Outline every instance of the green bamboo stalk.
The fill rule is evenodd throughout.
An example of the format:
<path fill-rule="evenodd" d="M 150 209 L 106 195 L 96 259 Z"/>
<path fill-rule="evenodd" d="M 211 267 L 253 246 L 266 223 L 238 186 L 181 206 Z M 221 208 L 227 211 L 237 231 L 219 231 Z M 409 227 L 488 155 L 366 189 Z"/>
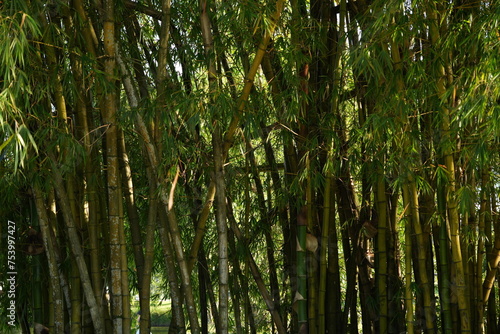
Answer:
<path fill-rule="evenodd" d="M 168 227 L 174 251 L 180 268 L 181 278 L 181 283 L 185 295 L 192 332 L 199 333 L 199 327 L 195 305 L 193 296 L 189 269 L 186 262 L 179 228 L 173 205 L 173 197 L 170 199 L 165 186 L 166 179 L 158 179 L 159 175 L 155 172 L 155 177 L 159 191 L 159 197 L 162 203 L 167 217 Z M 140 113 L 136 113 L 135 123 L 137 130 L 143 141 L 147 157 L 151 166 L 158 166 L 158 153 L 149 130 L 144 119 Z M 128 70 L 119 52 L 117 52 L 116 56 L 123 79 L 124 86 L 131 106 L 136 107 L 140 104 L 137 93 L 131 81 Z M 178 172 L 172 183 L 171 192 L 172 197 L 177 182 Z"/>
<path fill-rule="evenodd" d="M 214 163 L 214 174 L 216 186 L 216 216 L 218 237 L 219 273 L 219 325 L 220 333 L 224 334 L 228 333 L 228 319 L 229 283 L 228 241 L 227 232 L 226 196 L 223 165 L 224 165 L 221 137 L 220 124 L 216 123 L 213 135 Z"/>
<path fill-rule="evenodd" d="M 206 291 L 204 292 L 207 294 L 210 305 L 210 309 L 214 324 L 216 333 L 219 333 L 220 331 L 219 321 L 220 319 L 217 300 L 215 296 L 214 289 L 214 285 L 211 280 L 209 271 L 207 269 L 209 267 L 205 252 L 205 251 L 202 247 L 199 252 L 199 264 L 203 269 L 203 278 L 205 282 Z"/>
<path fill-rule="evenodd" d="M 130 164 L 125 142 L 125 138 L 122 129 L 118 133 L 119 156 L 120 172 L 124 199 L 126 204 L 126 208 L 127 212 L 130 229 L 130 237 L 132 242 L 132 246 L 137 274 L 137 284 L 138 294 L 141 299 L 143 286 L 143 276 L 145 264 L 142 236 L 139 213 L 136 203 L 134 193 L 135 193 Z M 141 320 L 142 320 L 146 315 L 142 313 Z M 150 195 L 150 201 L 153 201 L 153 197 Z"/>
<path fill-rule="evenodd" d="M 178 262 L 181 276 L 181 285 L 184 295 L 186 301 L 188 317 L 190 322 L 192 334 L 196 334 L 200 333 L 200 329 L 198 319 L 190 276 L 185 259 L 179 226 L 174 209 L 174 196 L 179 176 L 179 169 L 177 166 L 177 171 L 172 183 L 168 196 L 164 191 L 160 194 L 162 202 L 163 202 L 168 224 L 168 229 L 170 233 L 172 245 Z"/>
<path fill-rule="evenodd" d="M 71 316 L 71 329 L 73 333 L 81 332 L 82 328 L 82 312 L 83 306 L 81 292 L 81 286 L 78 269 L 76 266 L 72 265 L 70 271 L 69 278 L 72 309 Z M 77 227 L 80 231 L 82 227 L 80 216 L 80 213 L 77 206 L 76 191 L 76 183 L 74 175 L 69 175 L 66 184 L 69 203 Z"/>
<path fill-rule="evenodd" d="M 183 297 L 179 286 L 175 263 L 175 255 L 168 232 L 166 214 L 162 211 L 159 212 L 161 218 L 158 223 L 158 232 L 162 248 L 162 254 L 165 262 L 166 272 L 170 290 L 170 294 L 173 307 L 172 308 L 173 320 L 168 331 L 175 330 L 174 333 L 182 334 L 186 333 L 185 317 L 182 308 L 183 303 L 182 301 Z"/>
<path fill-rule="evenodd" d="M 307 328 L 309 334 L 317 334 L 317 302 L 316 298 L 317 294 L 317 275 L 316 268 L 317 270 L 315 251 L 308 250 L 308 239 L 317 238 L 310 233 L 307 233 L 307 230 L 313 232 L 313 214 L 314 210 L 313 199 L 313 187 L 311 179 L 311 173 L 312 175 L 310 156 L 306 155 L 306 170 L 307 176 L 306 191 L 307 223 L 306 236 L 306 247 L 305 268 L 307 277 L 306 281 L 307 285 L 306 291 L 307 295 L 305 298 L 307 299 Z M 300 327 L 300 321 L 299 323 L 299 329 Z"/>
<path fill-rule="evenodd" d="M 78 268 L 76 265 L 72 265 L 70 271 L 70 276 L 69 278 L 70 282 L 71 304 L 71 309 L 72 311 L 70 317 L 71 325 L 71 329 L 72 333 L 80 333 L 82 329 L 82 325 L 81 321 L 82 317 L 82 306 L 81 289 L 81 285 Z"/>
<path fill-rule="evenodd" d="M 156 197 L 156 188 L 154 185 L 150 185 L 149 198 L 148 218 L 147 223 L 144 250 L 144 264 L 143 271 L 137 274 L 143 276 L 141 280 L 142 286 L 141 285 L 140 304 L 141 315 L 140 322 L 140 329 L 141 333 L 146 333 L 150 332 L 150 312 L 151 290 L 151 280 L 154 257 L 154 238 L 158 214 L 158 201 Z"/>
<path fill-rule="evenodd" d="M 442 281 L 440 294 L 441 298 L 441 303 L 443 322 L 442 329 L 444 333 L 452 333 L 453 329 L 452 322 L 452 318 L 450 302 L 450 272 L 451 272 L 448 259 L 449 259 L 449 249 L 448 232 L 446 216 L 446 203 L 445 194 L 442 187 L 438 186 L 437 189 L 437 211 L 439 223 L 439 244 L 440 272 Z"/>
<path fill-rule="evenodd" d="M 488 167 L 481 167 L 481 182 L 480 201 L 478 229 L 478 240 L 476 270 L 476 275 L 474 283 L 476 298 L 478 299 L 477 304 L 477 333 L 484 333 L 484 306 L 482 298 L 482 282 L 484 253 L 486 252 L 485 241 L 485 235 L 486 217 L 490 215 L 488 204 L 488 200 L 489 172 L 490 172 Z"/>
<path fill-rule="evenodd" d="M 483 303 L 485 304 L 488 302 L 495 280 L 498 270 L 498 266 L 500 263 L 500 224 L 497 222 L 495 225 L 495 236 L 494 245 L 490 257 L 487 273 L 482 285 L 483 289 Z"/>
<path fill-rule="evenodd" d="M 408 334 L 414 334 L 414 311 L 413 304 L 412 281 L 412 226 L 409 207 L 410 207 L 409 192 L 408 186 L 404 185 L 402 190 L 403 196 L 403 205 L 405 216 L 405 286 L 405 298 L 406 318 L 406 330 Z"/>
<path fill-rule="evenodd" d="M 32 292 L 33 314 L 33 321 L 41 324 L 45 323 L 44 315 L 43 298 L 42 284 L 41 265 L 41 260 L 39 255 L 32 255 L 31 267 L 33 280 L 32 287 Z"/>
<path fill-rule="evenodd" d="M 52 299 L 52 303 L 53 307 L 51 311 L 53 314 L 53 327 L 51 331 L 56 334 L 62 334 L 64 331 L 64 317 L 63 298 L 57 261 L 52 239 L 52 234 L 50 233 L 49 218 L 45 206 L 45 202 L 39 185 L 35 181 L 32 187 L 35 200 L 35 204 L 37 212 L 39 224 L 41 231 L 48 263 L 48 269 L 50 277 L 50 283 Z"/>
<path fill-rule="evenodd" d="M 489 274 L 490 261 L 495 257 L 493 246 L 493 230 L 500 231 L 500 229 L 496 203 L 492 199 L 493 195 L 491 190 L 495 187 L 488 186 L 487 205 L 489 213 L 485 220 L 485 235 L 487 239 L 486 242 L 487 262 L 488 266 L 487 273 Z M 496 296 L 499 290 L 493 290 L 489 289 L 487 301 L 488 306 L 487 313 L 488 329 L 487 334 L 495 334 L 500 324 L 495 323 L 498 320 Z M 499 234 L 495 234 L 495 240 L 498 235 Z M 484 291 L 483 289 L 483 302 L 484 300 Z M 496 224 L 492 224 L 494 220 Z"/>
<path fill-rule="evenodd" d="M 75 124 L 77 137 L 82 142 L 86 152 L 86 158 L 84 167 L 85 185 L 80 185 L 84 194 L 88 208 L 88 215 L 84 221 L 86 223 L 82 228 L 87 230 L 89 242 L 87 246 L 87 252 L 90 261 L 90 274 L 95 295 L 98 296 L 102 293 L 102 284 L 101 267 L 99 253 L 97 223 L 99 211 L 97 200 L 96 169 L 97 151 L 92 148 L 91 142 L 95 139 L 93 134 L 89 129 L 89 124 L 93 125 L 91 113 L 88 112 L 88 107 L 91 103 L 87 94 L 84 94 L 86 83 L 83 77 L 83 65 L 81 59 L 74 53 L 70 53 L 71 71 L 75 79 L 76 85 L 82 89 L 75 92 L 76 105 L 75 110 L 76 120 Z M 68 36 L 75 36 L 73 32 L 78 30 L 69 12 L 69 8 L 63 6 L 65 28 Z M 73 37 L 70 44 L 78 45 L 76 39 Z M 100 306 L 101 302 L 98 297 L 97 301 Z M 77 8 L 79 5 L 76 0 L 75 5 Z M 88 32 L 89 27 L 83 29 Z"/>
<path fill-rule="evenodd" d="M 297 291 L 294 299 L 294 303 L 297 303 L 297 308 L 299 331 L 304 331 L 307 327 L 308 316 L 307 311 L 307 277 L 306 254 L 306 245 L 307 223 L 307 213 L 304 207 L 300 213 L 299 212 L 297 223 Z"/>
<path fill-rule="evenodd" d="M 116 65 L 117 41 L 115 35 L 115 0 L 108 0 L 104 2 L 103 32 L 104 52 L 105 56 L 103 64 L 105 77 L 111 89 L 105 91 L 101 98 L 101 112 L 104 123 L 108 126 L 106 134 L 106 146 L 105 159 L 107 167 L 108 211 L 110 262 L 110 292 L 112 311 L 113 329 L 114 333 L 128 333 L 130 329 L 130 311 L 128 287 L 128 277 L 125 254 L 126 254 L 125 245 L 123 219 L 124 215 L 123 208 L 121 182 L 119 167 L 118 138 L 117 111 L 117 93 L 115 89 L 116 83 Z"/>
<path fill-rule="evenodd" d="M 247 236 L 249 235 L 250 222 L 251 209 L 250 190 L 250 166 L 249 159 L 248 155 L 245 155 L 245 164 L 246 176 L 244 180 L 245 184 L 245 208 L 243 225 L 244 227 L 244 235 Z M 252 306 L 250 302 L 249 290 L 249 286 L 247 281 L 243 279 L 242 282 L 242 287 L 244 299 L 245 317 L 245 334 L 249 333 L 249 329 L 255 330 L 255 321 L 253 315 Z M 244 269 L 244 277 L 248 277 L 249 273 L 249 256 L 245 256 Z M 231 218 L 231 212 L 229 212 L 230 216 Z"/>
<path fill-rule="evenodd" d="M 387 210 L 387 204 L 385 178 L 383 166 L 380 162 L 377 169 L 377 176 L 376 191 L 375 195 L 378 219 L 377 238 L 377 254 L 376 263 L 377 287 L 379 303 L 379 333 L 388 333 L 388 311 L 387 278 L 388 273 L 387 262 Z"/>
<path fill-rule="evenodd" d="M 427 266 L 426 243 L 424 239 L 424 233 L 420 217 L 419 207 L 419 200 L 417 188 L 415 183 L 415 179 L 410 170 L 410 166 L 405 166 L 403 172 L 405 181 L 404 187 L 406 187 L 409 213 L 408 216 L 416 236 L 417 242 L 416 246 L 418 262 L 417 263 L 420 281 L 422 285 L 423 303 L 426 328 L 429 332 L 435 331 L 435 316 L 432 307 L 431 287 L 430 279 L 427 274 Z M 402 63 L 396 43 L 391 42 L 391 53 L 393 61 L 397 70 L 396 75 L 396 85 L 399 93 L 404 94 L 405 87 L 402 75 Z M 404 142 L 403 147 L 403 152 L 408 160 L 411 156 L 411 141 L 408 134 L 403 133 Z M 403 115 L 403 127 L 402 131 L 406 131 L 411 128 L 408 119 L 408 115 Z"/>
<path fill-rule="evenodd" d="M 198 252 L 202 244 L 203 237 L 205 234 L 206 228 L 206 224 L 208 220 L 215 196 L 216 191 L 215 182 L 211 182 L 207 191 L 207 197 L 204 205 L 197 222 L 195 235 L 190 249 L 188 260 L 188 271 L 191 272 L 196 262 Z"/>
<path fill-rule="evenodd" d="M 248 152 L 247 156 L 251 167 L 251 173 L 255 183 L 256 193 L 259 205 L 259 211 L 266 227 L 263 232 L 265 236 L 266 246 L 266 250 L 269 266 L 270 287 L 275 309 L 282 315 L 281 311 L 280 293 L 276 268 L 276 262 L 274 254 L 274 245 L 271 234 L 272 228 L 272 223 L 267 215 L 269 211 L 266 202 L 264 191 L 264 187 L 260 178 L 258 171 L 255 157 L 251 143 L 246 137 L 246 147 Z M 268 198 L 271 199 L 272 195 L 268 192 Z"/>
<path fill-rule="evenodd" d="M 448 76 L 443 64 L 440 60 L 436 66 L 436 74 L 437 78 L 436 88 L 436 92 L 439 98 L 443 99 L 440 112 L 441 116 L 441 123 L 442 139 L 441 143 L 442 155 L 448 174 L 448 182 L 446 188 L 446 202 L 451 240 L 452 260 L 455 267 L 456 275 L 456 279 L 455 284 L 460 316 L 461 325 L 460 329 L 462 333 L 468 333 L 471 329 L 469 304 L 466 297 L 465 271 L 463 263 L 463 253 L 460 240 L 460 234 L 458 206 L 456 195 L 455 167 L 454 148 L 455 144 L 452 137 L 451 128 L 452 111 L 447 107 L 448 103 L 444 101 L 447 93 Z M 446 22 L 442 17 L 438 16 L 438 11 L 436 7 L 436 3 L 429 1 L 426 13 L 430 23 L 429 28 L 429 33 L 433 46 L 439 45 L 441 31 L 445 30 L 446 26 L 439 26 Z"/>
<path fill-rule="evenodd" d="M 327 290 L 328 296 L 328 313 L 326 326 L 329 333 L 340 332 L 342 327 L 342 312 L 341 305 L 342 299 L 340 273 L 339 259 L 338 238 L 336 219 L 336 203 L 335 199 L 336 189 L 336 184 L 335 180 L 332 180 L 331 187 L 331 198 L 330 211 L 331 223 L 329 224 L 328 253 L 328 286 Z"/>
<path fill-rule="evenodd" d="M 420 281 L 422 286 L 423 302 L 425 321 L 426 330 L 433 332 L 436 330 L 435 325 L 435 314 L 432 306 L 431 289 L 431 284 L 428 276 L 426 267 L 428 259 L 426 253 L 426 243 L 424 237 L 424 232 L 420 220 L 418 194 L 413 176 L 409 173 L 408 177 L 408 181 L 410 205 L 411 217 L 413 227 L 416 237 L 417 257 L 418 261 Z"/>
<path fill-rule="evenodd" d="M 103 315 L 97 303 L 96 298 L 93 292 L 87 269 L 81 244 L 77 232 L 75 223 L 72 215 L 68 198 L 66 191 L 63 185 L 63 181 L 62 176 L 56 164 L 56 159 L 52 156 L 50 156 L 52 164 L 52 171 L 54 178 L 54 187 L 60 200 L 61 208 L 66 226 L 66 231 L 68 235 L 70 249 L 73 255 L 78 268 L 85 298 L 89 307 L 93 322 L 95 332 L 98 334 L 104 334 L 105 332 L 104 328 Z"/>
<path fill-rule="evenodd" d="M 234 136 L 238 127 L 238 125 L 247 102 L 253 85 L 255 76 L 259 68 L 263 58 L 266 53 L 267 48 L 278 22 L 284 7 L 285 1 L 283 0 L 276 0 L 276 10 L 270 18 L 268 26 L 264 33 L 264 35 L 258 46 L 255 56 L 250 68 L 246 74 L 244 82 L 245 82 L 243 89 L 238 102 L 238 107 L 232 118 L 224 137 L 224 147 L 223 151 L 225 157 L 229 149 L 232 145 L 234 140 Z"/>
<path fill-rule="evenodd" d="M 331 201 L 331 191 L 332 177 L 328 175 L 324 186 L 323 209 L 323 220 L 321 230 L 321 245 L 319 258 L 320 266 L 318 296 L 318 333 L 326 333 L 326 311 L 327 281 L 327 261 L 328 239 L 330 231 L 330 216 L 332 199 Z"/>
<path fill-rule="evenodd" d="M 336 226 L 330 223 L 330 220 L 335 221 L 335 193 L 331 191 L 335 184 L 332 180 L 332 176 L 328 170 L 325 184 L 322 232 L 322 236 L 320 259 L 319 305 L 318 314 L 318 329 L 319 333 L 325 333 L 327 328 L 332 332 L 340 328 L 340 319 L 337 317 L 340 312 L 340 284 L 338 254 Z M 337 40 L 335 53 L 332 59 L 331 69 L 334 75 L 333 82 L 332 102 L 331 103 L 334 114 L 339 114 L 339 92 L 341 84 L 341 56 L 345 46 L 345 29 L 347 10 L 346 0 L 341 0 L 340 5 Z M 329 303 L 332 318 L 329 319 L 328 325 L 326 320 L 325 299 L 327 292 L 331 297 Z M 335 278 L 329 289 L 326 289 L 326 285 L 327 275 Z M 326 262 L 326 257 L 328 253 L 328 265 Z M 327 156 L 329 159 L 329 152 L 328 150 Z M 326 268 L 329 272 L 324 272 Z"/>
<path fill-rule="evenodd" d="M 278 334 L 285 334 L 286 330 L 284 326 L 280 315 L 278 311 L 274 308 L 274 304 L 272 298 L 269 293 L 260 273 L 259 269 L 255 261 L 251 252 L 247 248 L 247 259 L 250 271 L 256 283 L 260 293 L 263 298 L 270 313 L 277 330 Z M 248 242 L 245 237 L 242 233 L 237 224 L 232 212 L 231 203 L 230 199 L 228 197 L 227 202 L 228 209 L 227 211 L 228 217 L 230 224 L 231 230 L 234 234 L 238 240 L 248 247 Z M 307 313 L 305 313 L 305 317 L 307 320 Z"/>
<path fill-rule="evenodd" d="M 228 241 L 230 252 L 232 255 L 230 259 L 233 267 L 232 274 L 232 283 L 230 286 L 231 296 L 234 316 L 234 320 L 236 327 L 235 334 L 244 334 L 242 323 L 241 316 L 241 307 L 243 300 L 243 294 L 241 289 L 243 284 L 240 284 L 240 278 L 242 275 L 241 271 L 238 251 L 236 247 L 236 243 L 235 238 L 233 233 L 228 233 Z"/>

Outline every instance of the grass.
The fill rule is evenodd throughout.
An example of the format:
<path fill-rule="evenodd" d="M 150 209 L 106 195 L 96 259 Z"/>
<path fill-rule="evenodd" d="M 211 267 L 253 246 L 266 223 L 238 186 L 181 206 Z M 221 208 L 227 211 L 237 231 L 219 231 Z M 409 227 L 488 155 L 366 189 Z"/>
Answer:
<path fill-rule="evenodd" d="M 152 333 L 168 333 L 168 325 L 170 324 L 171 312 L 171 301 L 163 301 L 160 305 L 153 304 L 150 306 L 151 320 L 152 325 L 151 330 Z M 131 306 L 132 318 L 132 332 L 138 328 L 137 319 L 137 313 L 139 309 L 139 302 L 134 301 Z"/>

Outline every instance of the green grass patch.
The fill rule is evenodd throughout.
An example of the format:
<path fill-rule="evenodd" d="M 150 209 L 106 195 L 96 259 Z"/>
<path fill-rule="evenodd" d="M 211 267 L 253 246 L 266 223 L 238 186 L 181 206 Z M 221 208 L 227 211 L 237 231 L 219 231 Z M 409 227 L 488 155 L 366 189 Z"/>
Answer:
<path fill-rule="evenodd" d="M 167 333 L 171 318 L 171 301 L 164 301 L 159 304 L 153 304 L 150 306 L 151 320 L 151 333 Z M 139 310 L 139 302 L 135 302 L 131 305 L 132 319 L 132 330 L 136 330 L 139 326 L 137 322 L 138 318 L 137 313 Z"/>

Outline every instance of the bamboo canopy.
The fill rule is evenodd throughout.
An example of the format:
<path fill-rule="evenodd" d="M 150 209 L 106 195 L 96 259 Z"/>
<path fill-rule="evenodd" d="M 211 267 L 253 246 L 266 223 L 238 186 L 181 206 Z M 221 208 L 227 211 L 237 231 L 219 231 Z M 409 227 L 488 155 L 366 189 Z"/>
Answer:
<path fill-rule="evenodd" d="M 500 4 L 496 1 L 268 0 L 226 1 L 146 0 L 5 0 L 0 2 L 0 311 L 7 321 L 0 324 L 0 332 L 101 333 L 149 333 L 159 327 L 170 333 L 485 333 L 500 333 L 500 32 Z"/>

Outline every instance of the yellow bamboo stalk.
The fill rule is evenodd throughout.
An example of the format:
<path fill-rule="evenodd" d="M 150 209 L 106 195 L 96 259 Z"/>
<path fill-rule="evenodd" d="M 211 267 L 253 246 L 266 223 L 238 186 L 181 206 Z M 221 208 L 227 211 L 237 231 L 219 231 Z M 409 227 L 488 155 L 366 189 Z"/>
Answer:
<path fill-rule="evenodd" d="M 117 78 L 115 72 L 116 68 L 115 63 L 116 47 L 114 10 L 115 6 L 114 0 L 108 0 L 104 2 L 105 16 L 103 27 L 104 52 L 106 56 L 104 60 L 104 69 L 109 86 L 108 90 L 103 94 L 101 103 L 103 120 L 108 127 L 106 133 L 106 151 L 108 202 L 109 241 L 110 249 L 111 299 L 112 300 L 113 333 L 128 333 L 130 329 L 130 309 L 128 291 L 128 276 L 126 272 L 126 261 L 123 257 L 125 250 L 122 192 L 118 156 L 118 133 L 116 113 L 117 112 L 115 84 Z"/>
<path fill-rule="evenodd" d="M 245 82 L 238 104 L 238 108 L 231 121 L 224 137 L 224 149 L 223 151 L 225 157 L 229 149 L 232 145 L 234 140 L 234 136 L 241 118 L 242 113 L 244 110 L 250 94 L 254 81 L 255 76 L 259 68 L 267 49 L 267 47 L 282 13 L 285 2 L 284 0 L 277 0 L 276 5 L 276 10 L 270 19 L 268 29 L 264 32 L 264 36 L 259 44 L 255 57 L 248 72 L 245 77 Z"/>
<path fill-rule="evenodd" d="M 423 300 L 426 329 L 430 332 L 435 331 L 435 316 L 432 307 L 431 288 L 426 266 L 427 259 L 424 234 L 420 220 L 418 191 L 416 186 L 414 177 L 409 169 L 409 166 L 404 166 L 403 172 L 405 175 L 405 183 L 403 186 L 403 194 L 406 198 L 407 202 L 405 206 L 408 210 L 408 222 L 414 229 L 417 241 L 417 254 L 420 280 L 422 285 Z M 405 86 L 402 75 L 403 68 L 399 48 L 395 41 L 391 41 L 391 55 L 396 71 L 396 86 L 398 93 L 404 94 Z M 409 128 L 408 115 L 401 113 L 403 145 L 404 158 L 410 158 L 411 142 L 406 132 Z M 413 329 L 413 314 L 407 314 L 407 324 Z M 411 290 L 405 292 L 408 294 L 407 298 L 411 298 Z M 411 251 L 411 237 L 409 247 L 406 251 Z M 406 277 L 408 283 L 408 278 L 411 283 L 411 270 L 410 277 Z M 411 233 L 411 228 L 409 227 L 407 233 Z M 413 305 L 411 305 L 411 310 L 413 313 Z M 411 256 L 408 263 L 411 263 Z"/>
<path fill-rule="evenodd" d="M 488 270 L 485 278 L 483 282 L 483 291 L 482 295 L 483 305 L 486 305 L 490 296 L 493 285 L 498 271 L 498 267 L 500 264 L 500 233 L 496 232 L 495 237 L 493 253 L 489 262 Z"/>
<path fill-rule="evenodd" d="M 456 280 L 455 284 L 461 323 L 461 332 L 466 333 L 470 332 L 470 313 L 468 299 L 466 295 L 465 271 L 460 240 L 458 202 L 456 196 L 455 163 L 453 154 L 454 148 L 453 138 L 451 137 L 450 128 L 452 112 L 447 106 L 449 101 L 443 101 L 441 108 L 441 123 L 443 154 L 444 162 L 448 172 L 448 184 L 446 190 L 446 200 L 448 216 L 450 227 L 452 259 L 456 272 Z M 432 45 L 437 46 L 441 38 L 440 31 L 444 27 L 439 27 L 438 22 L 446 22 L 438 14 L 435 2 L 429 0 L 426 12 L 430 23 L 429 29 Z M 447 90 L 447 86 L 452 83 L 446 81 L 451 73 L 446 73 L 445 68 L 442 62 L 438 61 L 436 65 L 436 75 L 438 79 L 436 85 L 436 93 L 440 99 L 445 99 Z"/>

